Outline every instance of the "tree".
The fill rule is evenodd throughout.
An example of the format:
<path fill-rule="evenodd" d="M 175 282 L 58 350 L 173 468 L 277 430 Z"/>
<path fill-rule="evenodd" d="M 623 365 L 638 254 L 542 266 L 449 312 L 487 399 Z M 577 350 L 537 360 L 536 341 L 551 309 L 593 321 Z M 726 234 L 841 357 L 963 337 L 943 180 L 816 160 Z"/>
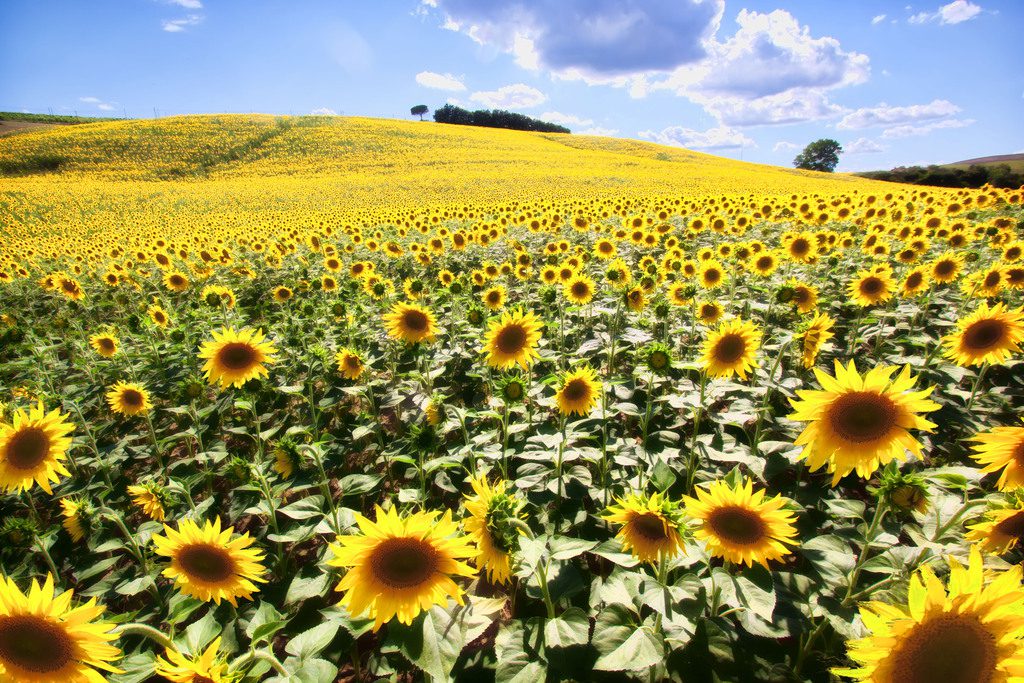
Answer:
<path fill-rule="evenodd" d="M 416 115 L 419 116 L 421 121 L 423 120 L 423 116 L 428 113 L 429 110 L 427 106 L 422 104 L 412 107 L 410 111 L 412 115 Z"/>
<path fill-rule="evenodd" d="M 793 164 L 796 168 L 808 170 L 827 172 L 833 172 L 839 161 L 839 154 L 843 152 L 842 145 L 833 139 L 820 139 L 807 145 L 803 151 L 794 159 Z"/>

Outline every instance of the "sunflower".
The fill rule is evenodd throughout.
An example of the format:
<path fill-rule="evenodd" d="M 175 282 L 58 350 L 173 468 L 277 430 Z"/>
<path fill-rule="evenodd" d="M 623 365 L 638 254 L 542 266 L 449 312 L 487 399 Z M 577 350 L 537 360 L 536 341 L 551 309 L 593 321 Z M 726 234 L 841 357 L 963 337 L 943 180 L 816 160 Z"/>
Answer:
<path fill-rule="evenodd" d="M 722 480 L 711 483 L 708 492 L 696 488 L 696 498 L 684 497 L 686 514 L 699 524 L 694 533 L 696 538 L 706 542 L 711 555 L 737 564 L 741 563 L 751 566 L 756 562 L 768 568 L 768 560 L 779 560 L 791 552 L 786 546 L 798 545 L 793 512 L 783 508 L 791 501 L 779 495 L 766 500 L 764 489 L 754 492 L 751 479 L 745 479 L 734 487 Z"/>
<path fill-rule="evenodd" d="M 755 359 L 755 354 L 761 342 L 762 332 L 751 323 L 737 319 L 732 321 L 722 323 L 716 332 L 711 333 L 705 342 L 703 352 L 703 366 L 710 377 L 730 377 L 734 374 L 746 380 L 747 372 L 758 365 Z"/>
<path fill-rule="evenodd" d="M 207 360 L 202 369 L 209 383 L 213 384 L 219 382 L 222 388 L 233 386 L 240 387 L 248 380 L 270 375 L 265 366 L 274 364 L 277 351 L 273 343 L 266 341 L 262 329 L 255 331 L 249 328 L 242 328 L 236 332 L 233 327 L 226 327 L 212 333 L 213 341 L 204 342 L 198 358 Z"/>
<path fill-rule="evenodd" d="M 278 303 L 283 303 L 288 301 L 293 298 L 294 295 L 293 290 L 285 286 L 278 286 L 273 291 L 273 298 Z"/>
<path fill-rule="evenodd" d="M 163 521 L 165 518 L 165 511 L 160 489 L 156 484 L 150 483 L 138 485 L 128 485 L 127 490 L 131 496 L 133 504 L 141 508 L 145 514 L 155 521 Z"/>
<path fill-rule="evenodd" d="M 72 277 L 62 276 L 59 279 L 59 291 L 68 298 L 77 301 L 84 299 L 85 295 L 80 283 Z"/>
<path fill-rule="evenodd" d="M 697 315 L 704 324 L 711 325 L 718 321 L 724 313 L 723 309 L 718 303 L 708 301 L 700 304 L 697 311 Z"/>
<path fill-rule="evenodd" d="M 689 305 L 693 295 L 692 286 L 682 282 L 675 282 L 669 287 L 668 296 L 669 301 L 675 306 L 684 306 Z"/>
<path fill-rule="evenodd" d="M 590 302 L 594 295 L 596 284 L 593 279 L 582 273 L 576 273 L 570 280 L 566 282 L 563 288 L 563 293 L 566 298 L 573 303 L 579 305 L 584 305 Z"/>
<path fill-rule="evenodd" d="M 67 435 L 75 430 L 75 425 L 65 421 L 66 416 L 58 408 L 47 414 L 43 405 L 40 401 L 27 412 L 20 408 L 12 414 L 12 424 L 0 424 L 0 491 L 9 492 L 28 491 L 34 482 L 39 484 L 47 494 L 52 494 L 50 482 L 59 482 L 59 475 L 70 475 L 62 463 L 72 440 Z"/>
<path fill-rule="evenodd" d="M 140 384 L 119 382 L 106 393 L 106 399 L 112 411 L 128 416 L 145 415 L 152 406 L 149 399 L 149 392 Z"/>
<path fill-rule="evenodd" d="M 816 368 L 814 372 L 823 390 L 797 390 L 799 400 L 790 399 L 794 410 L 789 419 L 809 422 L 794 443 L 803 447 L 802 455 L 813 472 L 827 465 L 835 486 L 842 477 L 855 470 L 859 476 L 867 478 L 879 467 L 903 457 L 908 450 L 917 457 L 921 457 L 921 445 L 907 430 L 914 429 L 929 431 L 936 426 L 918 414 L 939 409 L 939 404 L 925 398 L 935 387 L 917 391 L 910 391 L 917 379 L 910 374 L 910 367 L 906 366 L 896 379 L 891 380 L 896 368 L 882 366 L 872 369 L 862 377 L 851 360 L 847 368 L 835 360 L 835 378 Z"/>
<path fill-rule="evenodd" d="M 147 308 L 147 313 L 153 323 L 159 327 L 167 327 L 170 321 L 167 312 L 159 305 L 155 303 Z"/>
<path fill-rule="evenodd" d="M 969 532 L 965 535 L 966 540 L 980 544 L 983 551 L 1000 555 L 1008 552 L 1024 540 L 1024 502 L 1019 502 L 1015 507 L 991 510 L 986 515 L 984 521 L 968 527 Z"/>
<path fill-rule="evenodd" d="M 190 285 L 189 279 L 182 273 L 178 271 L 173 271 L 166 274 L 163 279 L 164 285 L 169 289 L 175 292 L 179 293 L 187 291 Z"/>
<path fill-rule="evenodd" d="M 69 534 L 73 541 L 77 542 L 83 539 L 86 533 L 86 526 L 84 517 L 81 513 L 83 512 L 83 505 L 82 501 L 71 498 L 62 498 L 60 501 L 62 515 L 64 518 L 62 524 Z"/>
<path fill-rule="evenodd" d="M 475 495 L 466 497 L 465 506 L 470 516 L 463 522 L 469 538 L 477 545 L 474 563 L 481 571 L 485 571 L 490 582 L 500 584 L 508 583 L 511 576 L 514 552 L 518 549 L 520 532 L 516 525 L 523 503 L 521 499 L 506 492 L 506 482 L 500 481 L 491 486 L 488 482 L 485 475 L 481 474 L 469 481 Z"/>
<path fill-rule="evenodd" d="M 389 312 L 383 316 L 386 331 L 390 337 L 401 340 L 409 344 L 415 344 L 423 341 L 428 342 L 433 341 L 437 332 L 436 321 L 433 313 L 427 308 L 414 304 L 396 303 Z"/>
<path fill-rule="evenodd" d="M 170 558 L 171 565 L 162 571 L 162 575 L 172 579 L 183 594 L 208 602 L 213 600 L 218 606 L 223 599 L 237 607 L 237 598 L 251 599 L 252 594 L 260 589 L 253 582 L 266 582 L 262 577 L 267 569 L 260 563 L 264 552 L 250 547 L 254 541 L 247 533 L 232 539 L 233 526 L 222 531 L 219 518 L 200 527 L 191 519 L 180 520 L 177 531 L 164 524 L 164 535 L 154 535 L 152 539 L 158 555 Z"/>
<path fill-rule="evenodd" d="M 927 289 L 929 284 L 928 275 L 928 270 L 924 267 L 918 267 L 909 271 L 903 281 L 901 288 L 901 295 L 906 298 L 913 297 L 919 294 Z"/>
<path fill-rule="evenodd" d="M 835 321 L 828 313 L 819 313 L 812 320 L 803 335 L 802 344 L 802 360 L 804 368 L 810 368 L 814 366 L 818 355 L 826 342 L 834 336 L 832 331 Z"/>
<path fill-rule="evenodd" d="M 500 285 L 496 285 L 486 290 L 481 297 L 482 301 L 487 308 L 493 311 L 501 308 L 507 299 L 507 295 L 505 287 Z"/>
<path fill-rule="evenodd" d="M 565 373 L 562 385 L 555 397 L 560 413 L 566 416 L 576 414 L 583 416 L 588 414 L 596 402 L 601 390 L 601 385 L 597 380 L 595 371 L 589 365 L 583 365 L 575 370 Z"/>
<path fill-rule="evenodd" d="M 361 376 L 365 369 L 364 361 L 358 353 L 348 348 L 344 348 L 335 353 L 335 358 L 338 370 L 345 378 L 353 380 L 357 379 Z"/>
<path fill-rule="evenodd" d="M 1024 427 L 1000 426 L 979 434 L 970 440 L 975 442 L 971 457 L 984 466 L 981 471 L 985 473 L 995 472 L 1003 468 L 996 486 L 1001 491 L 1010 491 L 1024 486 Z"/>
<path fill-rule="evenodd" d="M 790 283 L 793 291 L 793 297 L 792 301 L 796 305 L 798 313 L 805 314 L 815 309 L 817 305 L 818 297 L 818 293 L 817 288 L 801 282 L 795 281 Z"/>
<path fill-rule="evenodd" d="M 602 518 L 623 525 L 617 535 L 624 549 L 631 552 L 639 561 L 654 564 L 662 557 L 669 560 L 684 552 L 681 530 L 683 528 L 682 513 L 679 504 L 664 497 L 659 492 L 648 496 L 644 494 L 631 494 L 624 498 L 617 500 L 618 505 L 609 507 Z"/>
<path fill-rule="evenodd" d="M 617 250 L 615 245 L 611 240 L 605 239 L 600 239 L 595 242 L 593 249 L 593 252 L 595 256 L 601 259 L 612 259 L 616 254 Z"/>
<path fill-rule="evenodd" d="M 462 605 L 464 591 L 452 578 L 459 576 L 468 577 L 476 575 L 476 571 L 460 559 L 478 556 L 469 537 L 458 535 L 458 528 L 449 509 L 439 521 L 436 512 L 419 512 L 400 518 L 394 507 L 386 512 L 376 506 L 376 523 L 357 513 L 356 521 L 363 535 L 339 536 L 336 543 L 328 546 L 334 555 L 328 565 L 350 568 L 335 589 L 344 593 L 340 602 L 354 617 L 366 613 L 375 620 L 374 632 L 395 617 L 402 623 L 409 625 L 420 612 L 434 604 L 445 605 L 449 596 Z"/>
<path fill-rule="evenodd" d="M 930 273 L 932 279 L 936 282 L 942 284 L 955 280 L 958 276 L 963 264 L 962 257 L 954 252 L 947 251 L 935 259 L 931 264 Z"/>
<path fill-rule="evenodd" d="M 765 278 L 775 271 L 778 266 L 778 259 L 774 253 L 768 251 L 751 256 L 748 263 L 748 269 Z"/>
<path fill-rule="evenodd" d="M 998 303 L 991 309 L 985 301 L 972 314 L 959 321 L 957 332 L 944 338 L 946 349 L 945 356 L 953 360 L 959 365 L 963 367 L 985 363 L 1001 364 L 1013 354 L 1019 353 L 1021 349 L 1020 345 L 1024 338 L 1024 309 L 1007 310 L 1003 303 Z"/>
<path fill-rule="evenodd" d="M 154 673 L 173 683 L 227 683 L 233 679 L 229 674 L 229 668 L 224 656 L 219 654 L 221 642 L 221 637 L 217 637 L 202 654 L 198 655 L 187 656 L 175 649 L 166 649 L 166 658 L 158 656 L 155 661 Z"/>
<path fill-rule="evenodd" d="M 93 335 L 90 339 L 90 344 L 97 354 L 105 358 L 109 358 L 115 355 L 118 350 L 118 341 L 116 337 L 110 334 L 104 333 Z"/>
<path fill-rule="evenodd" d="M 862 621 L 872 635 L 848 642 L 848 657 L 858 664 L 858 668 L 832 670 L 837 675 L 875 683 L 974 683 L 1018 680 L 1024 667 L 1024 590 L 1021 586 L 1022 569 L 1019 565 L 995 575 L 984 572 L 982 553 L 976 547 L 971 549 L 968 567 L 964 567 L 953 557 L 949 558 L 950 574 L 945 588 L 928 565 L 924 565 L 911 577 L 906 607 L 871 601 L 860 607 Z"/>
<path fill-rule="evenodd" d="M 698 275 L 698 279 L 701 286 L 706 289 L 712 290 L 722 285 L 726 282 L 726 275 L 725 270 L 721 263 L 713 258 L 702 263 Z"/>
<path fill-rule="evenodd" d="M 865 307 L 888 301 L 892 297 L 893 283 L 888 273 L 884 271 L 878 272 L 871 270 L 863 270 L 858 273 L 857 279 L 850 283 L 848 290 L 850 298 L 860 306 Z"/>
<path fill-rule="evenodd" d="M 48 574 L 43 586 L 33 579 L 28 595 L 24 594 L 10 578 L 0 575 L 0 678 L 7 683 L 99 683 L 106 680 L 96 669 L 118 674 L 124 673 L 110 664 L 121 657 L 121 649 L 108 643 L 117 639 L 117 635 L 111 632 L 115 624 L 95 620 L 106 610 L 93 599 L 82 605 L 72 607 L 73 590 L 54 597 L 54 577 Z"/>
<path fill-rule="evenodd" d="M 542 324 L 532 311 L 524 313 L 521 308 L 511 312 L 504 312 L 500 319 L 491 321 L 484 342 L 484 350 L 487 354 L 487 363 L 492 367 L 503 370 L 510 368 L 517 364 L 526 370 L 535 358 L 539 357 L 537 347 L 541 338 L 540 328 Z"/>

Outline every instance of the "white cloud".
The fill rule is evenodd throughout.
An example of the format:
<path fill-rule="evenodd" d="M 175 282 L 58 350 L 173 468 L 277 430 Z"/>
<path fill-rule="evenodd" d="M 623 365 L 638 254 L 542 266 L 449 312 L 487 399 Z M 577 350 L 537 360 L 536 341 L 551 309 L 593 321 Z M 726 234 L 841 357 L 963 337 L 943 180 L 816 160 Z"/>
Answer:
<path fill-rule="evenodd" d="M 779 141 L 773 146 L 772 151 L 776 153 L 784 151 L 791 151 L 799 149 L 799 145 L 791 142 L 785 141 Z"/>
<path fill-rule="evenodd" d="M 475 92 L 470 96 L 470 100 L 483 105 L 488 108 L 507 109 L 530 108 L 545 102 L 547 98 L 542 92 L 525 84 L 519 83 L 504 86 L 493 91 L 485 91 Z"/>
<path fill-rule="evenodd" d="M 982 7 L 967 0 L 955 0 L 950 3 L 939 8 L 934 12 L 921 12 L 913 15 L 907 20 L 912 24 L 922 24 L 936 21 L 944 25 L 955 25 L 973 19 L 983 11 Z"/>
<path fill-rule="evenodd" d="M 594 123 L 592 119 L 584 119 L 574 115 L 566 114 L 556 111 L 551 111 L 540 114 L 538 118 L 545 121 L 565 126 L 590 126 Z"/>
<path fill-rule="evenodd" d="M 756 147 L 756 143 L 740 131 L 722 126 L 700 131 L 679 126 L 669 126 L 657 132 L 648 130 L 639 132 L 639 137 L 650 140 L 659 144 L 703 150 L 723 150 L 750 147 Z"/>
<path fill-rule="evenodd" d="M 575 132 L 579 135 L 584 135 L 608 137 L 613 137 L 620 131 L 617 129 L 604 128 L 598 126 L 594 126 L 581 130 Z"/>
<path fill-rule="evenodd" d="M 854 141 L 846 144 L 843 147 L 844 153 L 851 155 L 875 153 L 884 152 L 887 148 L 872 140 L 865 137 L 861 137 Z"/>
<path fill-rule="evenodd" d="M 883 102 L 874 107 L 861 108 L 849 113 L 840 120 L 836 127 L 840 129 L 858 129 L 876 126 L 912 123 L 939 119 L 955 115 L 961 111 L 960 107 L 946 100 L 937 99 L 927 104 L 903 106 L 891 106 Z"/>
<path fill-rule="evenodd" d="M 895 139 L 916 136 L 921 136 L 926 135 L 936 130 L 963 128 L 974 124 L 976 120 L 970 119 L 954 119 L 950 118 L 917 126 L 908 124 L 893 127 L 885 129 L 882 133 L 882 137 L 888 139 Z"/>
<path fill-rule="evenodd" d="M 101 103 L 96 106 L 101 110 L 106 111 L 112 111 L 115 109 L 114 105 L 107 103 Z"/>
<path fill-rule="evenodd" d="M 169 4 L 176 5 L 186 9 L 192 9 L 194 10 L 202 8 L 202 4 L 200 0 L 164 0 Z"/>
<path fill-rule="evenodd" d="M 873 25 L 878 25 L 886 19 L 887 14 L 880 14 L 872 18 L 871 23 Z"/>
<path fill-rule="evenodd" d="M 186 17 L 172 20 L 164 20 L 162 23 L 162 29 L 167 32 L 175 33 L 185 31 L 187 27 L 198 25 L 203 19 L 203 15 L 191 14 Z"/>
<path fill-rule="evenodd" d="M 337 112 L 331 108 L 325 107 L 322 107 L 314 109 L 310 112 L 310 115 L 319 116 L 336 116 Z"/>
<path fill-rule="evenodd" d="M 466 87 L 460 78 L 449 73 L 441 74 L 428 71 L 422 71 L 415 76 L 416 82 L 421 86 L 434 89 L 449 91 L 465 91 Z"/>
<path fill-rule="evenodd" d="M 79 100 L 84 103 L 97 104 L 102 101 L 98 98 L 90 96 L 86 97 L 80 97 Z"/>
<path fill-rule="evenodd" d="M 95 105 L 98 110 L 105 111 L 114 111 L 117 107 L 117 103 L 104 101 L 99 98 L 92 96 L 79 97 L 80 102 L 87 104 Z"/>
<path fill-rule="evenodd" d="M 436 8 L 442 14 L 444 28 L 463 33 L 479 43 L 496 45 L 501 49 L 515 55 L 517 63 L 528 69 L 546 68 L 554 71 L 577 69 L 589 75 L 612 75 L 655 70 L 665 71 L 701 59 L 705 53 L 703 44 L 717 31 L 724 7 L 724 0 L 630 0 L 595 2 L 591 0 L 519 0 L 512 2 L 469 0 L 432 0 L 422 5 Z"/>

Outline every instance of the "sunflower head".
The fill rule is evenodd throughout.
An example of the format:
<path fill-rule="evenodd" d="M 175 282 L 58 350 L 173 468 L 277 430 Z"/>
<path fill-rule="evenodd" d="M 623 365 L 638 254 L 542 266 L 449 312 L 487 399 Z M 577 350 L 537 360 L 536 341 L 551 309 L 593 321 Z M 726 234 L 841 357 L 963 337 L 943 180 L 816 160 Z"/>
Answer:
<path fill-rule="evenodd" d="M 291 478 L 296 471 L 303 469 L 304 462 L 298 443 L 290 437 L 287 436 L 277 440 L 273 448 L 273 453 L 275 460 L 273 469 L 286 479 Z"/>
<path fill-rule="evenodd" d="M 737 319 L 733 321 L 723 323 L 716 332 L 710 334 L 704 345 L 703 354 L 703 364 L 706 371 L 711 377 L 730 377 L 734 374 L 746 380 L 748 371 L 758 366 L 755 355 L 761 341 L 762 332 L 751 323 Z"/>
<path fill-rule="evenodd" d="M 601 392 L 601 385 L 597 378 L 595 371 L 588 365 L 584 365 L 563 374 L 562 384 L 556 394 L 556 403 L 561 414 L 566 415 L 576 414 L 582 416 L 586 416 L 597 402 Z"/>
<path fill-rule="evenodd" d="M 642 358 L 645 365 L 652 371 L 660 375 L 667 375 L 671 370 L 673 360 L 671 348 L 665 344 L 660 342 L 654 342 L 645 347 L 642 353 Z"/>
<path fill-rule="evenodd" d="M 90 339 L 90 344 L 97 354 L 105 358 L 109 358 L 115 355 L 118 350 L 118 339 L 112 334 L 104 333 L 93 335 Z"/>
<path fill-rule="evenodd" d="M 363 373 L 365 369 L 365 362 L 359 353 L 349 348 L 344 348 L 335 353 L 335 358 L 338 371 L 346 378 L 352 380 L 358 379 Z"/>
<path fill-rule="evenodd" d="M 503 313 L 501 317 L 490 322 L 484 341 L 484 350 L 487 354 L 487 363 L 492 367 L 503 370 L 518 365 L 525 370 L 539 355 L 537 349 L 541 336 L 541 323 L 533 312 L 518 310 Z"/>
<path fill-rule="evenodd" d="M 880 482 L 877 488 L 868 488 L 876 497 L 886 502 L 890 508 L 906 512 L 915 511 L 923 514 L 928 510 L 930 497 L 929 490 L 929 485 L 926 479 L 920 475 L 901 472 L 895 462 L 890 462 L 883 470 Z"/>
<path fill-rule="evenodd" d="M 411 344 L 434 341 L 437 331 L 436 320 L 433 313 L 427 308 L 414 304 L 397 303 L 392 308 L 383 318 L 386 331 L 390 337 Z"/>
<path fill-rule="evenodd" d="M 996 486 L 1001 491 L 1012 491 L 1024 486 L 1024 427 L 1016 426 L 999 426 L 975 436 L 972 457 L 980 464 L 984 465 L 982 472 L 988 473 L 1002 470 Z"/>
<path fill-rule="evenodd" d="M 97 520 L 96 509 L 86 498 L 76 497 L 72 498 L 61 498 L 60 503 L 63 520 L 62 524 L 74 542 L 80 541 L 93 531 Z"/>
<path fill-rule="evenodd" d="M 617 535 L 624 548 L 642 562 L 654 564 L 661 558 L 671 559 L 683 552 L 683 544 L 686 527 L 682 508 L 679 502 L 672 500 L 659 493 L 649 495 L 640 493 L 629 495 L 616 501 L 617 505 L 609 507 L 604 513 L 603 519 L 622 525 Z"/>
<path fill-rule="evenodd" d="M 201 653 L 189 655 L 174 649 L 167 649 L 164 657 L 158 656 L 155 661 L 154 673 L 173 683 L 233 683 L 242 678 L 242 672 L 231 672 L 225 654 L 219 652 L 222 638 L 218 637 Z"/>
<path fill-rule="evenodd" d="M 138 485 L 129 485 L 127 489 L 134 505 L 138 507 L 153 520 L 162 522 L 166 516 L 166 509 L 172 502 L 172 497 L 167 488 L 157 482 L 146 482 Z"/>
<path fill-rule="evenodd" d="M 521 530 L 520 512 L 524 503 L 520 497 L 506 491 L 506 482 L 500 481 L 490 485 L 485 475 L 481 474 L 469 481 L 474 494 L 466 497 L 465 506 L 470 516 L 464 522 L 465 530 L 477 546 L 476 566 L 487 573 L 489 580 L 494 583 L 507 583 L 511 575 L 515 553 L 518 549 Z"/>
<path fill-rule="evenodd" d="M 244 328 L 236 331 L 231 326 L 213 332 L 213 341 L 204 342 L 198 356 L 206 361 L 202 369 L 211 384 L 219 383 L 223 389 L 229 386 L 241 387 L 247 380 L 269 376 L 266 366 L 275 364 L 277 349 L 271 342 L 266 341 L 263 331 Z"/>
<path fill-rule="evenodd" d="M 53 494 L 49 483 L 59 481 L 60 474 L 66 476 L 70 474 L 62 463 L 72 440 L 68 435 L 75 429 L 75 424 L 66 421 L 67 416 L 58 409 L 47 413 L 41 401 L 28 411 L 21 409 L 14 411 L 11 424 L 0 424 L 0 491 L 9 492 L 28 491 L 35 482 L 48 493 Z"/>
<path fill-rule="evenodd" d="M 17 554 L 23 556 L 24 552 L 34 544 L 35 537 L 39 535 L 40 530 L 37 522 L 29 517 L 18 517 L 8 516 L 0 526 L 0 555 Z"/>
<path fill-rule="evenodd" d="M 502 378 L 498 382 L 498 387 L 501 398 L 507 403 L 512 404 L 521 402 L 525 399 L 527 389 L 525 380 L 517 374 L 513 374 Z"/>
<path fill-rule="evenodd" d="M 945 355 L 961 366 L 965 367 L 985 363 L 1000 364 L 1021 351 L 1021 343 L 1024 339 L 1024 309 L 1008 310 L 1002 302 L 990 308 L 985 301 L 974 312 L 959 322 L 957 331 L 943 339 L 946 347 Z"/>
<path fill-rule="evenodd" d="M 148 392 L 143 385 L 134 383 L 127 383 L 120 381 L 106 393 L 106 399 L 112 411 L 127 416 L 145 415 L 152 406 Z"/>
<path fill-rule="evenodd" d="M 106 680 L 96 669 L 117 674 L 124 673 L 112 665 L 121 655 L 121 650 L 110 644 L 119 637 L 113 632 L 114 624 L 96 620 L 106 610 L 93 599 L 79 606 L 72 606 L 73 592 L 68 591 L 56 597 L 53 576 L 48 574 L 43 586 L 34 580 L 27 594 L 22 592 L 11 578 L 0 576 L 0 680 L 16 683 L 58 683 Z"/>
<path fill-rule="evenodd" d="M 1024 500 L 1018 498 L 1012 506 L 1006 507 L 994 507 L 987 511 L 979 523 L 969 526 L 966 540 L 976 543 L 987 553 L 1004 554 L 1015 548 L 1024 541 Z"/>
<path fill-rule="evenodd" d="M 798 545 L 794 514 L 789 508 L 792 503 L 780 495 L 766 499 L 764 490 L 753 491 L 752 480 L 743 479 L 731 484 L 726 479 L 713 482 L 706 491 L 700 488 L 696 489 L 696 498 L 684 497 L 686 513 L 697 525 L 695 537 L 706 542 L 710 554 L 738 564 L 743 563 L 751 567 L 755 561 L 767 568 L 769 560 L 779 560 L 791 552 L 789 546 Z"/>
<path fill-rule="evenodd" d="M 356 514 L 356 520 L 362 535 L 340 536 L 329 547 L 333 556 L 327 563 L 332 566 L 349 568 L 335 589 L 344 594 L 340 602 L 354 616 L 365 614 L 374 619 L 375 631 L 395 617 L 403 624 L 410 624 L 420 612 L 434 604 L 446 605 L 449 597 L 462 605 L 464 590 L 452 579 L 476 575 L 476 571 L 462 560 L 477 556 L 470 537 L 460 535 L 449 510 L 438 520 L 438 512 L 420 512 L 399 518 L 395 507 L 386 512 L 377 506 L 375 522 Z"/>

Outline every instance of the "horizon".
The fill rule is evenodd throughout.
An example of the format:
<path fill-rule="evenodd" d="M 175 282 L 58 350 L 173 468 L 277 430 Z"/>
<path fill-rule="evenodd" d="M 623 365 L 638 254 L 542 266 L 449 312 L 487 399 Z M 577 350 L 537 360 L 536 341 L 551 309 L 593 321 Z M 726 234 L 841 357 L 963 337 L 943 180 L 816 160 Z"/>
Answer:
<path fill-rule="evenodd" d="M 448 102 L 467 109 L 504 109 L 571 128 L 572 132 L 653 142 L 756 163 L 786 166 L 809 141 L 830 137 L 844 145 L 838 170 L 848 172 L 956 162 L 972 158 L 1024 152 L 1024 78 L 1015 28 L 1024 22 L 1024 7 L 1010 1 L 909 4 L 894 10 L 891 2 L 865 2 L 852 6 L 823 7 L 809 2 L 774 3 L 695 0 L 679 3 L 643 2 L 594 6 L 577 2 L 472 3 L 464 0 L 407 0 L 376 7 L 342 6 L 315 0 L 283 13 L 266 1 L 236 5 L 200 0 L 103 0 L 85 5 L 65 0 L 45 4 L 14 0 L 0 34 L 4 40 L 0 110 L 138 119 L 192 114 L 263 113 L 274 115 L 330 114 L 416 121 L 408 109 L 422 103 L 432 112 Z M 974 69 L 983 64 L 985 78 L 948 77 Z"/>

